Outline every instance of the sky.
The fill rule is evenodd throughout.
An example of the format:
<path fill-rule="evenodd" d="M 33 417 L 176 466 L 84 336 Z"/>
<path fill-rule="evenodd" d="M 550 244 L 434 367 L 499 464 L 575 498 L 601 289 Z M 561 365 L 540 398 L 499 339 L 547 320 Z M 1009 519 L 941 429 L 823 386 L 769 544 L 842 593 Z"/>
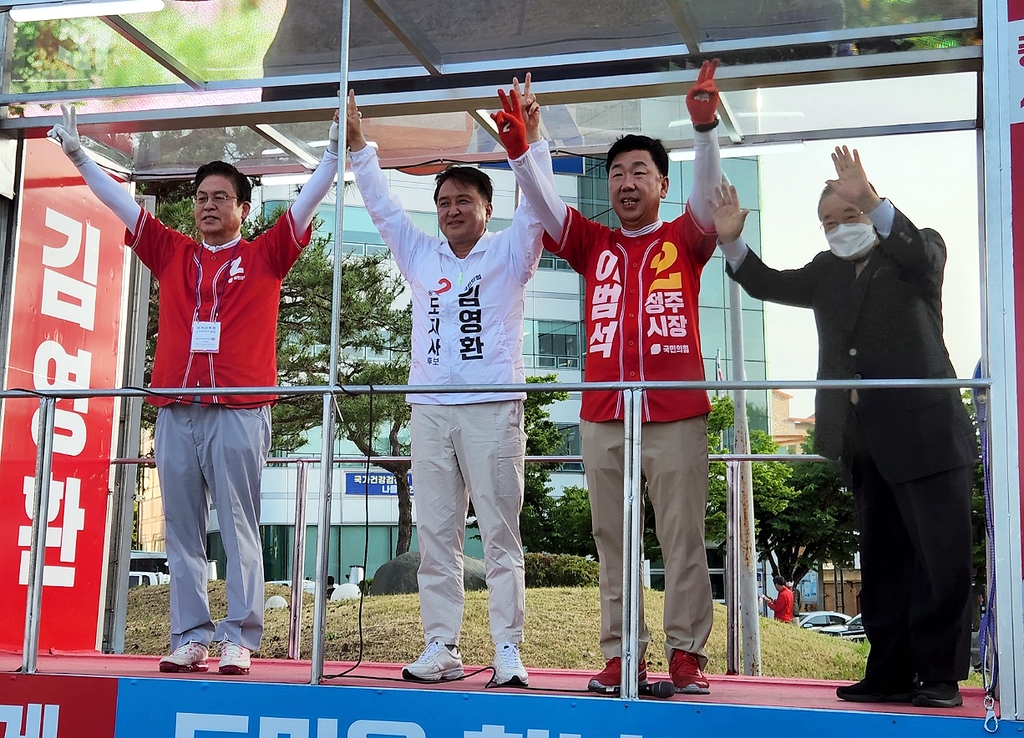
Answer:
<path fill-rule="evenodd" d="M 973 131 L 906 135 L 878 138 L 806 143 L 802 151 L 761 156 L 761 219 L 763 259 L 768 266 L 781 269 L 801 267 L 828 247 L 816 216 L 817 199 L 827 179 L 836 177 L 830 154 L 838 143 L 859 149 L 865 171 L 881 196 L 889 198 L 916 226 L 933 228 L 943 236 L 947 249 L 943 299 L 944 333 L 950 356 L 959 378 L 972 376 L 982 348 L 978 191 L 978 134 Z M 815 379 L 817 363 L 817 342 L 812 311 L 765 303 L 767 371 L 769 379 Z M 813 414 L 813 390 L 784 390 L 792 396 L 791 417 L 807 417 Z"/>

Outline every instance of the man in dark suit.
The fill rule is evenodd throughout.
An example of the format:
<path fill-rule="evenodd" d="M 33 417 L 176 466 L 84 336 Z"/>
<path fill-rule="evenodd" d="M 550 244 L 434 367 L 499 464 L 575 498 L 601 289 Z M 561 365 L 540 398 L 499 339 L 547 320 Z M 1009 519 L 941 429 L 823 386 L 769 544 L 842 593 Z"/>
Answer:
<path fill-rule="evenodd" d="M 975 433 L 956 389 L 950 388 L 864 389 L 817 391 L 815 450 L 839 461 L 858 508 L 863 585 L 862 616 L 871 649 L 863 681 L 836 690 L 841 699 L 858 702 L 911 702 L 917 706 L 952 707 L 962 704 L 957 682 L 969 676 L 972 470 L 976 455 Z M 941 292 L 946 251 L 942 237 L 931 229 L 919 229 L 870 185 L 857 152 L 838 146 L 832 157 L 838 178 L 828 181 L 819 201 L 818 215 L 830 247 L 800 269 L 780 271 L 769 268 L 742 242 L 741 233 L 747 210 L 740 209 L 733 186 L 716 191 L 715 220 L 729 275 L 754 298 L 813 309 L 819 341 L 818 379 L 955 378 L 942 335 Z"/>

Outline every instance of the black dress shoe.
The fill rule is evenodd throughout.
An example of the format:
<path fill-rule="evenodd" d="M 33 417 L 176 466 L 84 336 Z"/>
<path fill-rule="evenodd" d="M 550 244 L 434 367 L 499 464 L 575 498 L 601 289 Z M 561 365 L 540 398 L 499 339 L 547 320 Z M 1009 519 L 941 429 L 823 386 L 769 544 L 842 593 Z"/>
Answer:
<path fill-rule="evenodd" d="M 963 700 L 956 682 L 924 682 L 913 695 L 912 704 L 918 707 L 925 707 L 948 708 L 957 707 L 963 705 Z"/>
<path fill-rule="evenodd" d="M 909 683 L 895 687 L 871 682 L 865 679 L 854 684 L 838 687 L 836 691 L 837 697 L 845 701 L 868 703 L 911 703 L 917 693 L 917 684 Z"/>

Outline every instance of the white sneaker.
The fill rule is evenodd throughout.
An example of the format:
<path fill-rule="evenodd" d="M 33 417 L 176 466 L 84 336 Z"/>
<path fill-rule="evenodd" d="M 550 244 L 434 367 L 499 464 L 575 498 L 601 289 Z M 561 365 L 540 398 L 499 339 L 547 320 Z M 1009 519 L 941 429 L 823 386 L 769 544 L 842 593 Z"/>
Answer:
<path fill-rule="evenodd" d="M 497 644 L 493 666 L 494 673 L 492 680 L 497 686 L 528 686 L 529 680 L 528 674 L 521 660 L 518 644 L 506 643 Z"/>
<path fill-rule="evenodd" d="M 198 671 L 207 671 L 208 667 L 207 661 L 208 653 L 208 646 L 194 641 L 189 641 L 175 649 L 170 655 L 162 658 L 159 663 L 159 671 L 167 673 L 184 673 Z"/>
<path fill-rule="evenodd" d="M 250 673 L 251 659 L 251 653 L 249 649 L 237 644 L 225 640 L 221 645 L 221 655 L 219 663 L 219 673 L 227 675 L 246 675 Z"/>
<path fill-rule="evenodd" d="M 408 680 L 432 682 L 453 680 L 461 678 L 464 673 L 462 659 L 457 646 L 449 647 L 439 640 L 435 640 L 430 643 L 415 662 L 406 666 L 402 671 L 403 678 Z"/>

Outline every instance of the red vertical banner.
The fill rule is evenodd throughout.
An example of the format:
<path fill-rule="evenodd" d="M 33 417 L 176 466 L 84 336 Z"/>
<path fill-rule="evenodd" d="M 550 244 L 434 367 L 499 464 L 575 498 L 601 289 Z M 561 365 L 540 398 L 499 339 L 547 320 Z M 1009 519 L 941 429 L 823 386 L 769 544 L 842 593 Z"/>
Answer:
<path fill-rule="evenodd" d="M 45 140 L 31 140 L 26 143 L 25 172 L 12 293 L 11 326 L 6 367 L 6 389 L 50 390 L 115 387 L 118 381 L 118 356 L 124 257 L 123 224 L 93 196 L 60 148 Z M 96 649 L 105 559 L 107 507 L 114 419 L 114 398 L 60 399 L 56 404 L 50 495 L 45 524 L 45 552 L 40 647 L 73 650 Z M 22 648 L 34 490 L 39 402 L 17 399 L 4 402 L 0 428 L 0 599 L 8 616 L 0 619 L 0 648 Z"/>
<path fill-rule="evenodd" d="M 1024 364 L 1024 0 L 1007 0 L 1008 16 L 1008 40 L 1016 53 L 1009 61 L 1009 110 L 1010 128 L 1009 132 L 1011 192 L 1011 230 L 1013 250 L 1015 336 L 1018 398 L 1018 427 L 1024 427 Z M 1024 465 L 1021 465 L 1020 508 L 1024 512 Z M 1024 458 L 1024 434 L 1018 434 L 1018 458 Z M 1021 536 L 1024 543 L 1024 515 L 1021 515 Z"/>

